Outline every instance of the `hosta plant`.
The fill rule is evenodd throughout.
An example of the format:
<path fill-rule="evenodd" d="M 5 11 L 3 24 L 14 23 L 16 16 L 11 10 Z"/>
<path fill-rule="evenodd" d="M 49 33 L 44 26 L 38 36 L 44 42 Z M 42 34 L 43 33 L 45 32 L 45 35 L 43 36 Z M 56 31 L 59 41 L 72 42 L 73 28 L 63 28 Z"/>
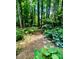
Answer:
<path fill-rule="evenodd" d="M 63 59 L 63 50 L 60 48 L 42 48 L 39 50 L 35 50 L 34 53 L 34 59 Z"/>

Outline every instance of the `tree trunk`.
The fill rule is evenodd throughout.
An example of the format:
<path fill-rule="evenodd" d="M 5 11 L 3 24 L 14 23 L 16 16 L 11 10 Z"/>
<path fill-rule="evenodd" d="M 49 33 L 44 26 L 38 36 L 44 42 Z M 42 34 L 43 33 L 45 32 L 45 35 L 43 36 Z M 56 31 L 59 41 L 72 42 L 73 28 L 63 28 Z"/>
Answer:
<path fill-rule="evenodd" d="M 39 11 L 40 7 L 39 4 L 39 0 L 38 1 L 38 28 L 40 25 L 40 9 Z"/>
<path fill-rule="evenodd" d="M 41 26 L 42 28 L 42 24 L 43 16 L 43 0 L 41 0 Z"/>
<path fill-rule="evenodd" d="M 31 18 L 31 27 L 33 24 L 34 16 L 33 12 L 34 13 L 33 8 L 32 7 Z"/>
<path fill-rule="evenodd" d="M 34 14 L 33 19 L 34 17 L 33 24 L 35 27 L 35 16 L 36 12 L 35 14 L 35 8 L 36 6 L 34 4 Z"/>
<path fill-rule="evenodd" d="M 22 18 L 21 13 L 21 8 L 20 1 L 18 0 L 18 12 L 19 20 L 20 28 L 22 28 L 22 19 L 21 16 Z"/>
<path fill-rule="evenodd" d="M 45 2 L 47 3 L 46 6 L 46 18 L 48 18 L 48 0 Z"/>
<path fill-rule="evenodd" d="M 50 16 L 50 10 L 51 4 L 51 0 L 49 0 L 49 4 L 48 11 L 48 19 Z"/>
<path fill-rule="evenodd" d="M 50 10 L 51 4 L 51 0 L 47 0 L 46 12 L 46 18 L 49 18 L 50 14 Z"/>

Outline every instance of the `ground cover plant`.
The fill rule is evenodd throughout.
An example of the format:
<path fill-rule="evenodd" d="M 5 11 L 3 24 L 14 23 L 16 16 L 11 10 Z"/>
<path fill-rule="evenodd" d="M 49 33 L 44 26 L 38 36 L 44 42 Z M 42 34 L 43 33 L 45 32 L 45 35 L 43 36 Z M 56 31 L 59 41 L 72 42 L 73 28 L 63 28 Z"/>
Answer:
<path fill-rule="evenodd" d="M 37 28 L 39 27 L 28 27 L 26 28 L 22 28 L 24 29 L 17 28 L 16 31 L 16 41 L 22 40 L 24 35 L 28 34 L 32 34 L 36 32 L 40 32 L 41 30 Z"/>
<path fill-rule="evenodd" d="M 42 48 L 39 50 L 35 50 L 34 53 L 34 59 L 63 59 L 63 52 L 61 48 L 46 48 L 48 47 L 44 48 L 46 47 Z"/>
<path fill-rule="evenodd" d="M 31 33 L 40 32 L 40 28 L 39 30 L 38 27 L 28 27 L 23 29 L 25 34 Z"/>
<path fill-rule="evenodd" d="M 45 34 L 46 37 L 54 43 L 55 43 L 57 47 L 63 48 L 63 29 L 61 28 L 54 28 L 56 29 L 49 30 L 45 30 L 44 34 Z"/>
<path fill-rule="evenodd" d="M 22 40 L 23 38 L 24 33 L 23 33 L 22 29 L 18 29 L 17 27 L 16 32 L 16 41 Z"/>

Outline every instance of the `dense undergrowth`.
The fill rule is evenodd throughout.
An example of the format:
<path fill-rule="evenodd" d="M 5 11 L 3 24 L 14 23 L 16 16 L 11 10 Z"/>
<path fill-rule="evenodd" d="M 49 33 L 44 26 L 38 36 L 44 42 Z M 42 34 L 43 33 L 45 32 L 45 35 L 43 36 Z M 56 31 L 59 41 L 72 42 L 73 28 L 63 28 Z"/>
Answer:
<path fill-rule="evenodd" d="M 26 28 L 22 28 L 24 29 L 17 28 L 16 31 L 16 41 L 18 41 L 22 40 L 24 35 L 36 33 L 34 32 L 40 32 L 40 28 L 39 30 L 38 27 L 28 27 Z"/>
<path fill-rule="evenodd" d="M 63 29 L 61 28 L 56 28 L 52 29 L 51 30 L 49 29 L 44 31 L 45 36 L 54 43 L 55 43 L 56 46 L 62 48 L 63 48 Z"/>
<path fill-rule="evenodd" d="M 16 41 L 22 40 L 23 38 L 24 33 L 22 29 L 18 28 L 16 30 Z"/>

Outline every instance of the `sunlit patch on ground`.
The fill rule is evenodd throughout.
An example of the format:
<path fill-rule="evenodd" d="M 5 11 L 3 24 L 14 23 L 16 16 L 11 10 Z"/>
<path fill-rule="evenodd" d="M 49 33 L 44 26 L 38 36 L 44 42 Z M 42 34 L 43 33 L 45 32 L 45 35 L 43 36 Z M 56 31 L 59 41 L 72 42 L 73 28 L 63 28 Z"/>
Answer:
<path fill-rule="evenodd" d="M 28 59 L 32 59 L 34 56 L 34 51 L 35 47 L 37 49 L 39 49 L 45 46 L 46 45 L 53 47 L 54 47 L 54 44 L 52 43 L 48 40 L 44 38 L 43 34 L 38 34 L 40 35 L 27 35 L 25 38 L 25 40 L 18 43 L 17 42 L 17 47 L 23 48 L 23 51 L 19 53 L 21 54 L 17 55 L 17 59 L 26 59 L 24 58 Z M 30 58 L 30 56 L 31 56 L 31 57 Z"/>

